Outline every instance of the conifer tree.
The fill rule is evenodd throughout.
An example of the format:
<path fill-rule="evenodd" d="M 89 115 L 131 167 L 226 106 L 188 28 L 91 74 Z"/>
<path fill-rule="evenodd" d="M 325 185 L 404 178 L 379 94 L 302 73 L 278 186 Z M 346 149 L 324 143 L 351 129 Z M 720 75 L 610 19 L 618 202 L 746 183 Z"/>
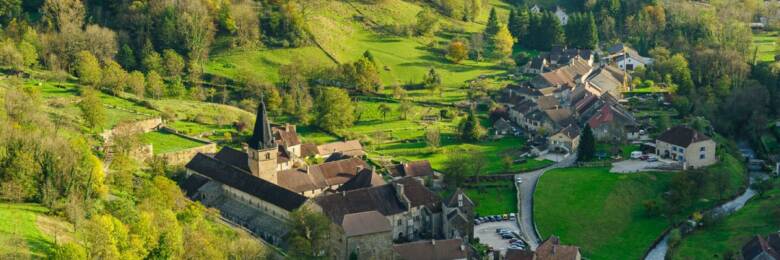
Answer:
<path fill-rule="evenodd" d="M 592 160 L 595 152 L 595 139 L 592 130 L 589 125 L 590 124 L 585 124 L 580 137 L 580 141 L 578 149 L 578 161 L 588 161 Z"/>

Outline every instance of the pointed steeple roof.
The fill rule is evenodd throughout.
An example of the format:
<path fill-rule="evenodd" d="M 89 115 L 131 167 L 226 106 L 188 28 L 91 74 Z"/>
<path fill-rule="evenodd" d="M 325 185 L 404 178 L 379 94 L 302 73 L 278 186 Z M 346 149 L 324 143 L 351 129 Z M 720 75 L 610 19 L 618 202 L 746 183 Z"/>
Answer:
<path fill-rule="evenodd" d="M 256 150 L 262 150 L 267 149 L 276 148 L 276 144 L 273 138 L 266 110 L 266 106 L 262 99 L 257 110 L 257 116 L 252 137 L 249 140 L 248 145 L 252 148 Z"/>

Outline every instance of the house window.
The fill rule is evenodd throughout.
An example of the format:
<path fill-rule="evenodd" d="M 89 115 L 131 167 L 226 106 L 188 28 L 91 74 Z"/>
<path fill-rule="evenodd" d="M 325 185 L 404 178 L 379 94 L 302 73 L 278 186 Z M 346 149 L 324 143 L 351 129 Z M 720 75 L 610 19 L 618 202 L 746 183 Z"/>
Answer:
<path fill-rule="evenodd" d="M 700 150 L 702 152 L 706 151 L 706 147 L 701 147 Z"/>
<path fill-rule="evenodd" d="M 402 220 L 399 219 L 397 222 L 397 225 L 400 226 L 402 225 Z"/>
<path fill-rule="evenodd" d="M 266 160 L 270 160 L 270 153 L 266 153 Z"/>
<path fill-rule="evenodd" d="M 671 148 L 673 149 L 671 150 L 676 152 L 677 151 L 677 147 L 672 146 L 674 147 Z"/>
<path fill-rule="evenodd" d="M 702 160 L 706 158 L 706 155 L 704 154 L 700 154 L 700 159 Z"/>

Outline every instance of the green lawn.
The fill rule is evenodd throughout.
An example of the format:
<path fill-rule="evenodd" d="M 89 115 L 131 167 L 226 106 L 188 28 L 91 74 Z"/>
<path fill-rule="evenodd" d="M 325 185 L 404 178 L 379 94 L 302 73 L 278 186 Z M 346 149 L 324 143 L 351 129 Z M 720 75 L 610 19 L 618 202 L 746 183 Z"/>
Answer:
<path fill-rule="evenodd" d="M 489 184 L 497 187 L 467 188 L 465 191 L 468 197 L 477 205 L 475 210 L 478 215 L 483 216 L 502 214 L 515 213 L 517 212 L 517 200 L 516 191 L 512 181 L 503 181 L 499 182 L 493 182 Z"/>
<path fill-rule="evenodd" d="M 145 142 L 152 144 L 153 148 L 154 154 L 161 154 L 184 150 L 201 146 L 205 145 L 205 143 L 196 141 L 191 139 L 181 137 L 177 135 L 171 133 L 160 131 L 153 131 L 155 132 L 150 132 L 143 135 Z"/>
<path fill-rule="evenodd" d="M 664 173 L 646 173 L 623 175 L 609 173 L 609 168 L 567 168 L 552 170 L 542 176 L 538 184 L 534 200 L 534 217 L 542 238 L 554 235 L 561 237 L 563 243 L 580 246 L 584 256 L 593 259 L 640 259 L 644 252 L 669 224 L 663 217 L 647 217 L 641 203 L 646 200 L 661 200 L 661 195 L 665 190 L 672 175 Z"/>
<path fill-rule="evenodd" d="M 723 255 L 728 252 L 738 252 L 744 244 L 757 234 L 765 235 L 780 230 L 780 220 L 772 211 L 780 207 L 780 190 L 777 185 L 779 181 L 775 181 L 775 189 L 771 191 L 763 198 L 754 198 L 742 209 L 713 226 L 700 229 L 683 239 L 680 244 L 670 252 L 674 259 L 723 259 Z"/>
<path fill-rule="evenodd" d="M 763 62 L 770 62 L 774 61 L 774 57 L 776 53 L 777 49 L 778 32 L 764 32 L 762 33 L 754 34 L 753 39 L 753 48 L 758 48 L 757 60 Z"/>
<path fill-rule="evenodd" d="M 443 146 L 436 150 L 431 149 L 426 146 L 425 142 L 401 143 L 383 145 L 380 149 L 372 153 L 372 155 L 383 156 L 391 156 L 398 159 L 402 159 L 411 161 L 418 160 L 426 160 L 430 161 L 434 169 L 442 169 L 449 153 L 472 152 L 476 151 L 482 153 L 485 157 L 488 163 L 485 170 L 488 174 L 492 173 L 505 172 L 502 160 L 504 154 L 511 155 L 525 145 L 525 139 L 510 137 L 494 141 L 487 141 L 475 144 L 458 142 L 453 136 L 447 136 L 448 140 L 443 140 Z M 513 164 L 510 171 L 522 171 L 530 169 L 536 169 L 553 163 L 550 161 L 529 160 L 525 163 L 521 164 Z"/>
<path fill-rule="evenodd" d="M 22 204 L 0 203 L 0 259 L 7 259 L 46 258 L 52 251 L 54 241 L 52 237 L 41 232 L 38 227 L 37 220 L 41 214 L 48 212 L 46 208 L 36 204 Z"/>
<path fill-rule="evenodd" d="M 46 82 L 35 80 L 26 80 L 25 84 L 39 89 L 42 96 L 48 105 L 46 111 L 53 115 L 58 117 L 66 122 L 70 122 L 74 125 L 82 125 L 81 112 L 77 105 L 80 99 L 78 91 L 79 85 L 67 82 Z M 110 95 L 103 93 L 99 94 L 105 108 L 106 116 L 106 120 L 102 126 L 103 130 L 112 128 L 120 122 L 140 120 L 150 118 L 159 115 L 158 111 L 142 106 L 126 99 Z"/>

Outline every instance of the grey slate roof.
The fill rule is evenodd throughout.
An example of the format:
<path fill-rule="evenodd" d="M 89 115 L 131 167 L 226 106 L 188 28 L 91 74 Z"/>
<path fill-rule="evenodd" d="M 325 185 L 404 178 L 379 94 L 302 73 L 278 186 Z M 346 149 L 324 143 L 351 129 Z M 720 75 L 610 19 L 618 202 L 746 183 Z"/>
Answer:
<path fill-rule="evenodd" d="M 692 143 L 694 143 L 709 140 L 711 138 L 691 128 L 684 126 L 676 126 L 661 134 L 661 136 L 657 140 L 683 147 L 688 147 Z"/>
<path fill-rule="evenodd" d="M 257 150 L 261 150 L 268 149 L 276 147 L 276 143 L 273 137 L 268 118 L 264 101 L 261 101 L 258 106 L 256 119 L 252 137 L 249 139 L 248 143 L 250 147 Z"/>
<path fill-rule="evenodd" d="M 186 168 L 217 182 L 239 190 L 267 202 L 286 210 L 291 211 L 301 206 L 308 198 L 286 189 L 254 176 L 247 172 L 199 152 L 186 166 Z"/>

